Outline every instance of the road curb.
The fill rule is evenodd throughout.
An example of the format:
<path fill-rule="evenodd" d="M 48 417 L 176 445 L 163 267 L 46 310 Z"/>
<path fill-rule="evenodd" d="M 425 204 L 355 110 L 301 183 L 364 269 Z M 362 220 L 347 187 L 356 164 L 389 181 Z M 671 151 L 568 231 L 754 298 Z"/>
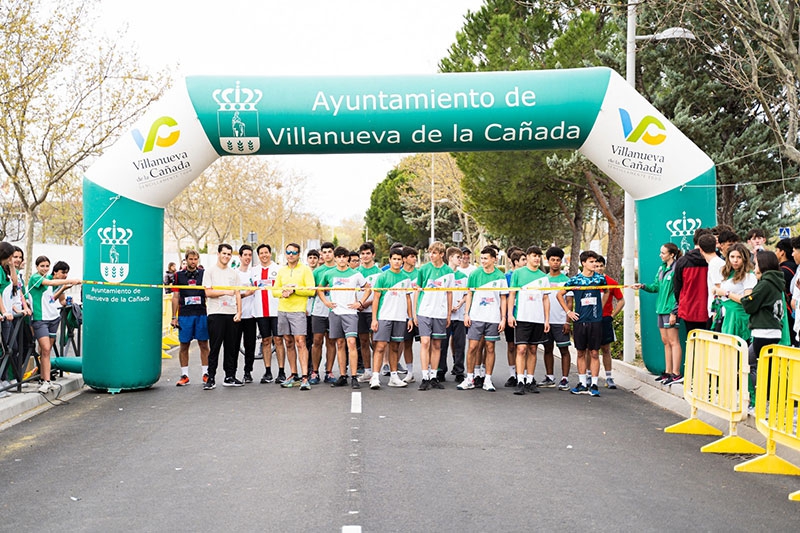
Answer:
<path fill-rule="evenodd" d="M 39 383 L 35 381 L 22 384 L 22 392 L 11 391 L 11 396 L 0 399 L 0 430 L 10 427 L 52 407 L 60 401 L 74 396 L 82 391 L 85 386 L 81 374 L 66 374 L 52 383 L 61 389 L 44 394 L 38 393 Z"/>

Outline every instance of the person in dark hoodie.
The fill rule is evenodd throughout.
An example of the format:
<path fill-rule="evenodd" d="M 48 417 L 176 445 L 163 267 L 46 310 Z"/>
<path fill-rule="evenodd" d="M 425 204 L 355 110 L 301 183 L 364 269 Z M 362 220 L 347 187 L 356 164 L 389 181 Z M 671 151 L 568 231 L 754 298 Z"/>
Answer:
<path fill-rule="evenodd" d="M 707 278 L 708 264 L 699 247 L 700 240 L 706 238 L 715 247 L 716 239 L 708 228 L 699 228 L 695 233 L 693 239 L 695 248 L 676 260 L 674 265 L 673 282 L 675 297 L 677 305 L 677 316 L 684 322 L 687 333 L 694 329 L 706 329 L 709 318 L 708 307 L 708 283 Z"/>
<path fill-rule="evenodd" d="M 749 356 L 751 393 L 750 398 L 750 406 L 754 406 L 755 395 L 754 394 L 757 372 L 758 358 L 763 347 L 772 344 L 780 344 L 789 345 L 788 326 L 784 293 L 784 277 L 780 270 L 778 258 L 773 251 L 761 251 L 757 254 L 755 272 L 758 282 L 749 295 L 729 293 L 725 295 L 730 299 L 741 303 L 744 309 L 750 316 L 750 327 L 752 335 Z"/>

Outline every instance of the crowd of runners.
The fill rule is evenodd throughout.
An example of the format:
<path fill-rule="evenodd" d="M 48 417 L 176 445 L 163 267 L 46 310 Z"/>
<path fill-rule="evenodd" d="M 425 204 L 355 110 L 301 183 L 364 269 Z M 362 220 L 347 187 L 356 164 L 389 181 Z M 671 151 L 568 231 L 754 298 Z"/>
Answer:
<path fill-rule="evenodd" d="M 449 373 L 459 389 L 494 391 L 495 344 L 504 338 L 508 345 L 509 376 L 503 384 L 518 395 L 536 393 L 543 387 L 598 396 L 601 354 L 605 369 L 604 384 L 616 389 L 612 374 L 610 345 L 614 341 L 613 316 L 621 312 L 625 303 L 616 281 L 604 275 L 605 259 L 590 250 L 580 254 L 581 270 L 571 278 L 562 273 L 564 250 L 554 246 L 543 252 L 538 246 L 508 248 L 506 272 L 497 267 L 499 248 L 489 245 L 480 250 L 479 266 L 473 264 L 471 250 L 433 242 L 427 250 L 428 262 L 417 269 L 418 250 L 410 246 L 392 245 L 386 266 L 376 265 L 374 244 L 366 242 L 355 252 L 326 242 L 317 250 L 308 250 L 302 263 L 300 246 L 293 242 L 284 247 L 285 266 L 272 261 L 273 249 L 266 244 L 239 247 L 239 268 L 232 267 L 233 248 L 221 243 L 215 263 L 201 269 L 197 252 L 187 251 L 184 268 L 173 274 L 172 325 L 179 329 L 181 375 L 176 385 L 189 385 L 189 345 L 196 339 L 200 352 L 203 389 L 215 389 L 219 355 L 222 351 L 223 386 L 236 387 L 252 382 L 257 349 L 261 352 L 265 371 L 259 382 L 306 390 L 323 382 L 338 387 L 381 389 L 382 384 L 400 388 L 416 382 L 415 363 L 420 373 L 419 390 L 442 389 Z M 572 342 L 577 350 L 578 383 L 569 384 Z M 542 345 L 545 373 L 540 383 L 535 380 L 538 347 Z M 561 373 L 556 376 L 554 350 L 560 351 Z M 241 380 L 238 375 L 240 346 L 245 354 Z M 419 360 L 414 359 L 414 342 L 419 342 Z M 277 361 L 277 375 L 272 372 L 272 353 Z"/>

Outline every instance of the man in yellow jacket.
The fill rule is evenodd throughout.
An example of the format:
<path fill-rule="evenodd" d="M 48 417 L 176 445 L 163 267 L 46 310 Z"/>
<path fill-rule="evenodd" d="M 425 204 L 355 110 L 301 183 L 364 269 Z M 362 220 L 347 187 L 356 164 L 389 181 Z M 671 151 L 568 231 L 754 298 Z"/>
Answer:
<path fill-rule="evenodd" d="M 285 388 L 295 387 L 299 382 L 301 390 L 310 390 L 308 366 L 308 352 L 305 340 L 307 331 L 306 310 L 308 298 L 315 295 L 314 284 L 314 277 L 311 269 L 299 261 L 300 255 L 300 246 L 295 243 L 289 243 L 285 249 L 287 264 L 279 269 L 272 291 L 274 297 L 279 298 L 278 307 L 278 334 L 282 336 L 286 345 L 286 352 L 292 375 L 280 385 Z M 298 377 L 297 368 L 297 358 L 299 354 L 302 379 Z"/>

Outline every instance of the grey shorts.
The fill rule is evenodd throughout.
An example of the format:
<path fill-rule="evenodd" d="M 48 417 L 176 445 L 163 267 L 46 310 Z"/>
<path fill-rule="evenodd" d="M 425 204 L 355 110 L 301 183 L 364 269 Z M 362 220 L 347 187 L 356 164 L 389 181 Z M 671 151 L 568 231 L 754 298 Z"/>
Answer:
<path fill-rule="evenodd" d="M 670 325 L 669 321 L 671 314 L 657 314 L 658 326 L 659 329 L 666 329 L 677 328 L 679 325 L 679 321 L 676 319 L 675 325 Z"/>
<path fill-rule="evenodd" d="M 546 340 L 545 344 L 552 343 L 554 342 L 558 347 L 567 347 L 571 345 L 570 335 L 567 333 L 565 334 L 563 330 L 563 324 L 550 324 L 550 331 L 546 335 Z"/>
<path fill-rule="evenodd" d="M 56 338 L 61 317 L 47 321 L 39 320 L 32 322 L 32 327 L 34 331 L 34 337 L 36 338 L 51 337 Z"/>
<path fill-rule="evenodd" d="M 495 342 L 500 340 L 499 330 L 498 332 L 499 324 L 497 323 L 490 323 L 486 322 L 472 321 L 472 322 L 468 329 L 468 339 L 478 341 L 482 338 L 490 342 Z"/>
<path fill-rule="evenodd" d="M 330 328 L 329 333 L 329 337 L 333 339 L 353 337 L 357 337 L 358 333 L 358 319 L 357 314 L 350 314 L 338 315 L 332 312 L 329 317 L 329 324 Z"/>
<path fill-rule="evenodd" d="M 314 335 L 327 333 L 329 329 L 329 317 L 324 317 L 312 315 L 311 318 L 311 330 Z"/>
<path fill-rule="evenodd" d="M 430 337 L 434 339 L 447 339 L 447 327 L 446 329 L 447 320 L 443 318 L 434 318 L 418 315 L 418 319 L 419 337 Z"/>
<path fill-rule="evenodd" d="M 407 330 L 407 322 L 396 321 L 378 320 L 378 331 L 373 334 L 373 342 L 403 342 L 405 333 Z"/>
<path fill-rule="evenodd" d="M 305 312 L 282 312 L 278 311 L 278 334 L 282 336 L 290 335 L 295 336 L 305 336 L 307 333 L 307 324 Z"/>

